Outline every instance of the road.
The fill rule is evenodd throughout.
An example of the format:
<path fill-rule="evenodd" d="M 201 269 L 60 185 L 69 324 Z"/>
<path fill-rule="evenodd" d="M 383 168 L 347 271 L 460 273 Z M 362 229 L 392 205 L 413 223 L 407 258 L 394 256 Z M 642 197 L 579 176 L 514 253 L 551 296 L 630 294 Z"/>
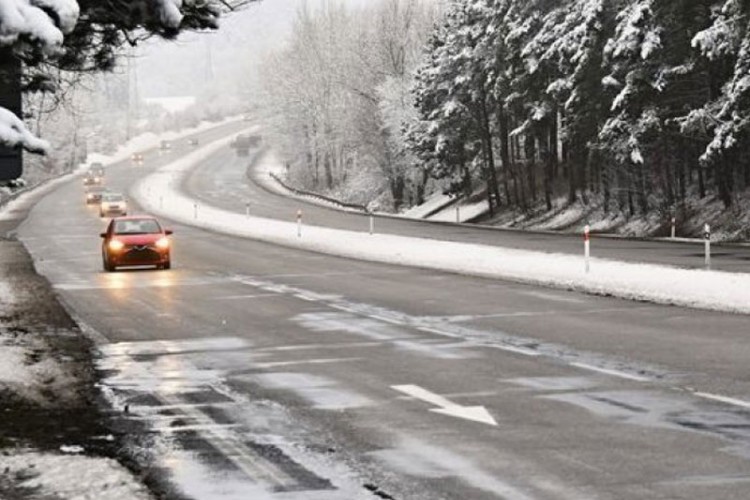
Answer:
<path fill-rule="evenodd" d="M 263 183 L 258 180 L 259 174 L 251 169 L 251 176 L 254 182 L 247 183 L 245 173 L 251 159 L 236 156 L 229 147 L 213 157 L 204 168 L 196 170 L 186 181 L 185 188 L 197 197 L 228 210 L 244 212 L 249 201 L 253 215 L 290 221 L 294 220 L 298 209 L 302 210 L 305 224 L 357 231 L 369 231 L 369 221 L 366 215 L 344 212 L 299 200 L 291 201 L 286 197 L 269 192 L 261 187 Z M 583 240 L 581 235 L 532 232 L 413 220 L 389 217 L 376 217 L 376 232 L 498 246 L 509 248 L 578 255 L 583 255 Z M 594 235 L 592 243 L 592 256 L 630 262 L 642 262 L 688 268 L 701 268 L 705 266 L 703 245 L 692 243 L 601 237 Z M 713 243 L 712 248 L 712 269 L 733 272 L 750 272 L 750 246 L 720 245 Z"/>
<path fill-rule="evenodd" d="M 175 224 L 174 270 L 102 273 L 98 235 L 105 222 L 82 203 L 82 187 L 76 182 L 61 186 L 33 206 L 17 233 L 68 307 L 99 342 L 104 391 L 124 410 L 123 425 L 144 431 L 133 439 L 156 458 L 150 474 L 164 479 L 159 486 L 170 498 L 341 499 L 745 499 L 750 491 L 750 402 L 748 317 L 639 303 L 491 280 L 350 260 L 270 245 Z M 244 209 L 244 165 L 224 150 L 188 181 L 187 188 L 216 204 Z M 145 167 L 118 164 L 108 170 L 108 185 L 124 191 L 149 170 L 190 150 L 180 142 L 169 155 L 147 154 Z M 297 210 L 252 188 L 254 214 L 283 217 Z M 326 213 L 326 223 L 360 225 L 363 220 L 307 206 L 311 224 Z M 443 226 L 383 220 L 397 231 L 443 232 Z M 452 227 L 477 239 L 505 237 L 501 234 Z"/>

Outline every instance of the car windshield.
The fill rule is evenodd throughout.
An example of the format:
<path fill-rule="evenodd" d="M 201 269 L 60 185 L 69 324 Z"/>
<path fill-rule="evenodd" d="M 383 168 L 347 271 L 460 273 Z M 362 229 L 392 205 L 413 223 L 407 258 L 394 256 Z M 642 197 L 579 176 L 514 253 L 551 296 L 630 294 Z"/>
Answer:
<path fill-rule="evenodd" d="M 88 188 L 88 193 L 100 194 L 104 193 L 105 188 L 98 186 L 94 186 L 89 189 Z"/>
<path fill-rule="evenodd" d="M 118 202 L 123 201 L 123 196 L 119 194 L 105 194 L 103 198 L 104 198 L 105 201 L 114 202 Z"/>
<path fill-rule="evenodd" d="M 114 234 L 145 234 L 160 233 L 161 229 L 157 221 L 152 219 L 128 219 L 124 220 L 117 220 L 114 224 Z"/>

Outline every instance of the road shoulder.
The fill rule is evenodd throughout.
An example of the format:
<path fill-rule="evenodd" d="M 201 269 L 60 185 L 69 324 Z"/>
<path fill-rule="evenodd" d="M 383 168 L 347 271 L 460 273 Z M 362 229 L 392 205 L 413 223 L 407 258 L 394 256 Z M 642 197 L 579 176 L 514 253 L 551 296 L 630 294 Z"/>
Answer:
<path fill-rule="evenodd" d="M 0 239 L 0 407 L 3 413 L 0 428 L 0 467 L 3 471 L 0 481 L 0 498 L 67 498 L 134 499 L 151 498 L 150 494 L 131 471 L 122 464 L 126 459 L 122 452 L 124 435 L 112 431 L 113 413 L 105 405 L 97 386 L 99 376 L 93 364 L 94 346 L 62 307 L 47 281 L 36 273 L 31 258 L 21 243 L 13 239 Z"/>

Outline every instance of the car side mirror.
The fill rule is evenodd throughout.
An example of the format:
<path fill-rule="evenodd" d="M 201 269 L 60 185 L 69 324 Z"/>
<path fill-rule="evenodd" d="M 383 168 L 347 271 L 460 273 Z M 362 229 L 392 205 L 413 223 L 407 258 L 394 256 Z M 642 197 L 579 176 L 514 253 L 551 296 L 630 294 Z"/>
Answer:
<path fill-rule="evenodd" d="M 102 238 L 106 238 L 107 237 L 107 233 L 100 233 L 100 237 Z"/>
<path fill-rule="evenodd" d="M 166 229 L 164 234 L 168 236 L 173 234 L 173 231 L 169 229 Z"/>

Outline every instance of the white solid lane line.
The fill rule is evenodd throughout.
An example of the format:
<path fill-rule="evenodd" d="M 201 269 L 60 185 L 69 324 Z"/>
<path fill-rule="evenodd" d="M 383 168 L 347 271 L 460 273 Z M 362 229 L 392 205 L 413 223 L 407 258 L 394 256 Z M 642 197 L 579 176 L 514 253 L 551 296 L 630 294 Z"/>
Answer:
<path fill-rule="evenodd" d="M 648 382 L 652 380 L 647 377 L 632 374 L 616 370 L 608 369 L 595 366 L 583 363 L 572 363 L 569 365 L 576 367 L 586 370 L 592 371 L 617 377 L 629 380 L 641 382 Z"/>
<path fill-rule="evenodd" d="M 724 403 L 748 409 L 750 409 L 750 402 L 730 397 L 709 393 L 697 392 L 693 392 L 694 395 L 702 398 Z"/>

